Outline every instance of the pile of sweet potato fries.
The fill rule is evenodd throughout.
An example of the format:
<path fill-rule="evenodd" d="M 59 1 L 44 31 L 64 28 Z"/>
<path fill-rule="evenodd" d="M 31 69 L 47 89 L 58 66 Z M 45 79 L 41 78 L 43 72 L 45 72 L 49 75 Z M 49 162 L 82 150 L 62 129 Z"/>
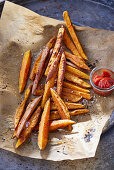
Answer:
<path fill-rule="evenodd" d="M 89 100 L 91 99 L 90 91 L 87 89 L 91 87 L 86 81 L 82 80 L 83 79 L 89 80 L 89 76 L 85 72 L 90 69 L 86 64 L 87 57 L 85 54 L 79 41 L 67 11 L 64 11 L 63 15 L 69 34 L 68 34 L 66 29 L 63 25 L 59 28 L 57 37 L 53 36 L 45 46 L 40 55 L 36 60 L 32 69 L 30 76 L 30 80 L 33 81 L 33 85 L 31 84 L 28 86 L 25 92 L 24 99 L 20 105 L 17 109 L 15 114 L 14 121 L 15 131 L 13 137 L 17 137 L 18 140 L 15 148 L 17 148 L 27 140 L 32 131 L 38 131 L 38 146 L 42 151 L 46 147 L 48 140 L 48 136 L 49 132 L 68 126 L 68 130 L 72 130 L 72 125 L 76 121 L 70 120 L 70 116 L 84 113 L 88 113 L 89 109 L 85 109 L 85 106 L 77 102 L 81 101 L 82 98 Z M 30 50 L 25 52 L 22 63 L 19 75 L 19 92 L 22 93 L 25 88 L 29 74 L 31 62 L 31 54 Z M 31 92 L 35 96 L 39 96 L 32 99 L 26 108 L 26 104 Z M 42 77 L 46 76 L 45 85 L 41 87 Z M 66 52 L 64 45 L 69 49 Z"/>

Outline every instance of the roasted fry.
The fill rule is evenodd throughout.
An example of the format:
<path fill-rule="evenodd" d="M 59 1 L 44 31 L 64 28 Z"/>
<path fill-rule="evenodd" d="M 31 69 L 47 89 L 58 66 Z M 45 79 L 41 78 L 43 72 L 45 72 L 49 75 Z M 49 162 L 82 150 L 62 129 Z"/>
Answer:
<path fill-rule="evenodd" d="M 53 52 L 47 67 L 45 72 L 45 76 L 47 76 L 50 68 L 52 64 L 57 56 L 60 49 L 62 43 L 62 39 L 64 34 L 64 28 L 62 27 L 60 28 L 59 29 L 56 42 L 54 47 Z"/>
<path fill-rule="evenodd" d="M 70 117 L 69 112 L 67 107 L 63 101 L 57 93 L 56 91 L 51 88 L 50 91 L 51 89 L 51 94 L 55 104 L 59 113 L 61 117 L 61 119 L 70 119 Z M 71 130 L 71 125 L 70 126 L 69 124 L 68 129 Z"/>
<path fill-rule="evenodd" d="M 77 66 L 73 63 L 70 61 L 66 61 L 66 65 L 70 66 L 79 70 L 84 72 L 87 71 Z M 85 71 L 83 71 L 83 70 L 84 70 Z"/>
<path fill-rule="evenodd" d="M 18 139 L 26 123 L 30 117 L 31 115 L 34 111 L 41 99 L 41 95 L 40 97 L 38 97 L 28 104 L 28 105 L 25 112 L 18 125 L 16 133 L 16 136 Z"/>
<path fill-rule="evenodd" d="M 51 65 L 47 76 L 46 81 L 47 82 L 52 78 L 55 73 L 57 69 L 60 58 L 62 54 L 63 48 L 60 48 L 60 51 L 59 51 L 57 56 Z"/>
<path fill-rule="evenodd" d="M 64 52 L 63 51 L 61 58 L 59 66 L 58 76 L 57 83 L 57 92 L 59 96 L 61 95 L 63 83 L 65 71 L 66 65 L 66 60 Z"/>
<path fill-rule="evenodd" d="M 56 130 L 60 128 L 62 128 L 75 123 L 75 121 L 69 120 L 68 119 L 60 120 L 54 119 L 56 120 L 51 119 L 54 121 L 50 121 L 49 126 L 49 130 L 50 132 Z M 33 130 L 34 131 L 39 131 L 39 125 L 36 125 Z M 60 115 L 58 113 L 57 111 L 57 113 L 59 116 L 60 118 Z"/>
<path fill-rule="evenodd" d="M 42 55 L 42 51 L 41 53 L 38 57 L 35 62 L 32 70 L 30 76 L 30 78 L 33 82 L 35 77 L 35 76 L 37 72 L 39 65 Z M 51 55 L 52 55 L 53 49 L 53 47 L 50 51 L 46 61 L 43 68 L 42 74 L 44 73 L 48 63 Z M 41 76 L 42 76 L 43 75 L 41 75 Z"/>
<path fill-rule="evenodd" d="M 63 42 L 64 42 L 66 46 L 73 54 L 82 59 L 81 55 L 79 53 L 74 44 L 71 40 L 68 34 L 67 33 L 66 29 L 65 29 L 63 38 Z"/>
<path fill-rule="evenodd" d="M 89 93 L 91 92 L 87 89 L 82 88 L 76 85 L 69 82 L 64 81 L 63 83 L 63 87 L 70 88 L 76 90 L 81 91 L 85 93 Z"/>
<path fill-rule="evenodd" d="M 60 115 L 62 119 L 70 119 L 70 117 L 69 112 L 67 107 L 63 101 L 57 93 L 56 91 L 51 88 L 50 91 L 51 89 L 51 94 L 55 104 Z"/>
<path fill-rule="evenodd" d="M 81 92 L 76 90 L 65 88 L 63 88 L 63 93 L 68 93 L 70 96 L 70 94 L 74 95 L 81 96 L 81 97 L 86 99 L 89 100 L 91 99 L 91 95 L 87 93 Z"/>
<path fill-rule="evenodd" d="M 34 81 L 35 76 L 37 72 L 39 65 L 42 55 L 42 51 L 41 53 L 37 58 L 32 69 L 30 76 L 30 80 Z"/>
<path fill-rule="evenodd" d="M 38 89 L 36 89 L 34 93 L 35 96 L 40 96 L 44 94 L 44 90 Z"/>
<path fill-rule="evenodd" d="M 66 51 L 65 52 L 66 59 L 68 59 L 69 60 L 77 66 L 84 69 L 89 70 L 90 70 L 90 69 L 81 58 L 77 57 L 77 56 L 70 53 Z"/>
<path fill-rule="evenodd" d="M 90 111 L 87 109 L 77 109 L 69 112 L 70 116 L 73 116 L 81 114 L 87 113 Z M 51 111 L 50 117 L 50 121 L 57 120 L 61 119 L 60 115 L 58 111 Z M 68 119 L 67 118 L 67 120 L 68 120 Z"/>
<path fill-rule="evenodd" d="M 19 74 L 19 93 L 22 93 L 24 90 L 28 77 L 29 71 L 30 71 L 31 59 L 31 52 L 29 49 L 28 51 L 24 53 L 24 57 L 23 58 L 22 63 Z"/>
<path fill-rule="evenodd" d="M 72 111 L 70 113 L 71 117 L 72 116 L 80 114 L 88 113 L 90 111 L 87 109 L 80 109 Z"/>
<path fill-rule="evenodd" d="M 67 11 L 64 11 L 63 16 L 64 19 L 67 27 L 71 36 L 76 47 L 78 51 L 83 58 L 87 60 L 87 56 L 85 54 L 79 41 L 75 31 L 72 25 L 69 15 Z"/>
<path fill-rule="evenodd" d="M 84 105 L 75 103 L 65 102 L 65 104 L 69 110 L 77 109 L 80 108 L 84 108 L 85 106 Z M 51 104 L 51 110 L 57 110 L 56 106 L 52 101 Z"/>
<path fill-rule="evenodd" d="M 49 125 L 50 109 L 50 100 L 49 98 L 44 107 L 44 108 L 41 119 L 39 127 L 38 141 L 38 145 L 41 150 L 45 150 L 44 149 L 46 146 L 48 141 L 48 137 Z"/>
<path fill-rule="evenodd" d="M 61 119 L 61 117 L 58 112 L 59 111 L 51 111 L 50 116 L 50 120 L 53 121 L 51 120 L 56 120 Z M 67 120 L 68 120 L 68 119 L 67 118 Z"/>
<path fill-rule="evenodd" d="M 89 81 L 89 76 L 83 72 L 77 69 L 70 66 L 66 65 L 66 72 L 69 72 L 73 74 L 78 76 L 79 77 L 84 79 L 88 79 Z"/>
<path fill-rule="evenodd" d="M 42 72 L 45 62 L 50 50 L 52 47 L 56 39 L 55 35 L 54 37 L 52 37 L 48 43 L 47 43 L 45 48 L 44 49 L 42 53 L 42 55 L 39 65 L 35 78 L 34 82 L 33 83 L 32 93 L 33 95 L 38 85 L 38 83 L 41 78 Z"/>
<path fill-rule="evenodd" d="M 77 84 L 85 88 L 90 88 L 91 86 L 91 85 L 81 79 L 69 72 L 65 72 L 65 79 L 72 82 Z"/>
<path fill-rule="evenodd" d="M 50 92 L 50 88 L 54 87 L 56 77 L 57 73 L 57 71 L 56 71 L 53 77 L 45 84 L 45 88 L 44 93 L 41 104 L 42 109 L 43 108 L 46 102 L 49 98 L 51 94 Z"/>
<path fill-rule="evenodd" d="M 70 95 L 63 92 L 62 91 L 62 96 L 61 94 L 62 99 L 63 99 L 67 101 L 74 102 L 78 102 L 83 98 L 80 96 L 78 96 L 70 94 Z"/>
<path fill-rule="evenodd" d="M 63 120 L 57 120 L 51 121 L 49 127 L 49 131 L 53 131 L 58 129 L 61 128 L 65 127 L 69 125 L 71 125 L 75 123 L 76 122 L 71 120 L 65 119 Z"/>
<path fill-rule="evenodd" d="M 41 107 L 39 106 L 33 114 L 30 119 L 27 123 L 28 126 L 26 128 L 26 125 L 20 136 L 15 147 L 16 148 L 17 148 L 25 142 L 25 141 L 29 136 L 34 128 L 38 122 L 39 117 L 41 113 Z"/>
<path fill-rule="evenodd" d="M 17 108 L 14 119 L 14 123 L 15 129 L 16 129 L 21 118 L 25 108 L 25 105 L 30 94 L 32 87 L 32 85 L 29 85 L 25 92 L 24 99 L 18 108 Z"/>

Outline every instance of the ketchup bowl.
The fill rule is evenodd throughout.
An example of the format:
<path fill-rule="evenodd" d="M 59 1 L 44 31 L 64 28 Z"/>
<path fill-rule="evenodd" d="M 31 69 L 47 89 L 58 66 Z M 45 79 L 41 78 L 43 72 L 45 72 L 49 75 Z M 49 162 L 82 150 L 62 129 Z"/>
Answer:
<path fill-rule="evenodd" d="M 105 96 L 111 94 L 114 89 L 114 73 L 111 69 L 104 67 L 96 67 L 91 71 L 90 76 L 90 82 L 93 88 L 93 89 L 97 94 Z"/>

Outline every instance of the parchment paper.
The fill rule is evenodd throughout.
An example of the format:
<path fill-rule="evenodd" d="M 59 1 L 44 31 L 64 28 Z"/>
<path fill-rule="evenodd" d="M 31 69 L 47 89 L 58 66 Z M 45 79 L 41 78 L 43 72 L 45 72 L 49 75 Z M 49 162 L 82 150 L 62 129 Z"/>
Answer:
<path fill-rule="evenodd" d="M 53 19 L 41 16 L 23 7 L 14 4 L 10 2 L 6 1 L 5 4 L 0 22 L 0 147 L 6 150 L 14 152 L 20 155 L 29 157 L 34 158 L 51 160 L 56 161 L 70 159 L 70 160 L 94 157 L 100 138 L 101 133 L 104 126 L 106 122 L 109 118 L 114 106 L 114 98 L 113 94 L 107 97 L 101 97 L 93 93 L 93 100 L 88 103 L 88 105 L 91 113 L 72 117 L 77 123 L 73 127 L 72 133 L 67 131 L 68 130 L 63 130 L 55 132 L 49 134 L 49 141 L 47 146 L 44 151 L 40 151 L 37 145 L 37 133 L 32 133 L 31 137 L 19 149 L 15 150 L 14 147 L 17 140 L 11 139 L 11 137 L 14 131 L 13 118 L 16 109 L 20 102 L 21 102 L 22 98 L 18 91 L 18 85 L 19 71 L 23 55 L 24 52 L 29 49 L 32 51 L 32 63 L 40 52 L 43 47 L 48 41 L 52 36 L 57 34 L 58 29 L 63 22 Z M 88 28 L 82 28 L 76 26 L 77 32 L 79 39 L 90 62 L 100 66 L 106 66 L 110 68 L 114 66 L 114 32 L 104 30 Z M 84 102 L 88 102 L 85 99 Z"/>

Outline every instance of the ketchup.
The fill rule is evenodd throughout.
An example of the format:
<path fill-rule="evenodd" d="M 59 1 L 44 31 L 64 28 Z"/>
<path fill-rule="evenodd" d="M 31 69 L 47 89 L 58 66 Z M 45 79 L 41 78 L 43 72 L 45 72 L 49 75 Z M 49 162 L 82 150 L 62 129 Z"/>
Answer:
<path fill-rule="evenodd" d="M 114 85 L 114 79 L 110 77 L 112 76 L 111 75 L 108 71 L 104 70 L 103 69 L 103 74 L 101 75 L 96 75 L 93 79 L 93 83 L 100 88 L 109 88 Z"/>

